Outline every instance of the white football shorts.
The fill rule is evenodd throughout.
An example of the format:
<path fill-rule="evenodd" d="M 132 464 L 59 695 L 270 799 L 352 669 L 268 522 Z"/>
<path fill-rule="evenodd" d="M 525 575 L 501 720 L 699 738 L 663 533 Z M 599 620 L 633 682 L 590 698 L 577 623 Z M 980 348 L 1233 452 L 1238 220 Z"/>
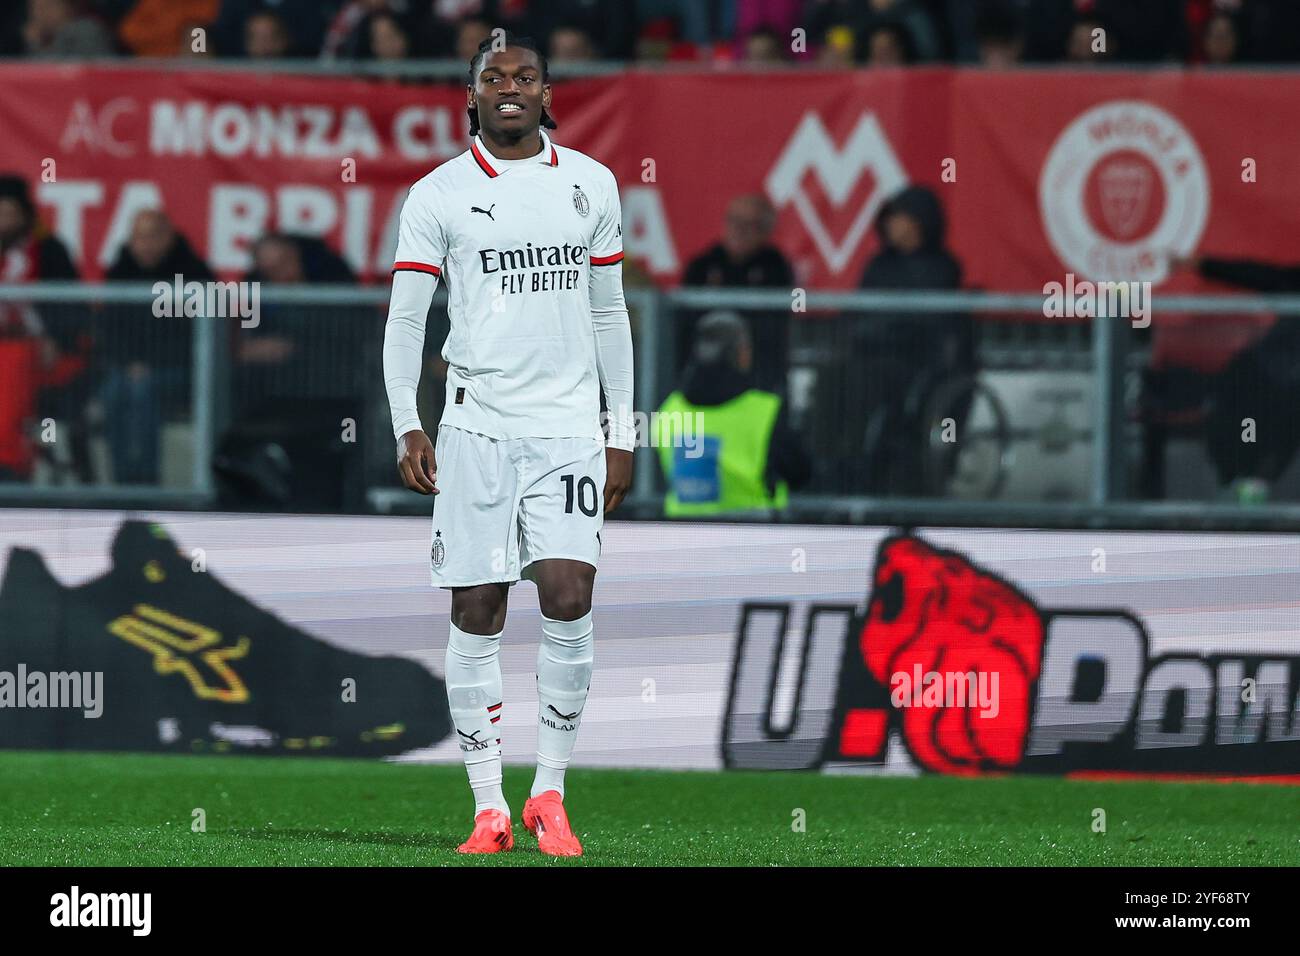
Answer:
<path fill-rule="evenodd" d="M 501 582 L 513 583 L 528 575 L 529 564 L 544 559 L 572 559 L 598 566 L 606 470 L 605 445 L 595 437 L 498 439 L 442 424 L 438 431 L 435 450 L 439 493 L 434 497 L 431 577 L 434 587 L 450 588 Z"/>

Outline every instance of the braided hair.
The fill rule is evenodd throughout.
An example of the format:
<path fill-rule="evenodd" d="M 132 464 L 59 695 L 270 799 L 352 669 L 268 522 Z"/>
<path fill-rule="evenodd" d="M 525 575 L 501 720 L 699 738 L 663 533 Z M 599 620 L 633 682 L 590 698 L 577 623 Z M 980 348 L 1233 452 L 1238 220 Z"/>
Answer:
<path fill-rule="evenodd" d="M 548 60 L 531 37 L 518 37 L 508 31 L 503 31 L 503 48 L 508 47 L 516 47 L 526 49 L 535 53 L 541 65 L 542 83 L 549 83 Z M 478 71 L 486 53 L 492 51 L 497 40 L 495 36 L 489 36 L 478 45 L 477 52 L 469 63 L 468 80 L 470 88 L 475 85 Z M 471 105 L 467 110 L 469 121 L 469 136 L 473 137 L 479 134 L 478 109 Z M 540 126 L 553 130 L 557 128 L 556 123 L 543 105 L 540 121 Z"/>

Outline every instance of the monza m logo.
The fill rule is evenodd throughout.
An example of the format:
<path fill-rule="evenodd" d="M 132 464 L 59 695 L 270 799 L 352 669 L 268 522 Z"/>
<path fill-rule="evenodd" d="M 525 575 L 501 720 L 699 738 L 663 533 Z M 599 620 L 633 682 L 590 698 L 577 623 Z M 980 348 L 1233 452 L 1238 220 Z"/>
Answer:
<path fill-rule="evenodd" d="M 1122 609 L 1044 609 L 1013 584 L 956 552 L 941 550 L 911 535 L 896 535 L 880 544 L 866 605 L 814 604 L 807 608 L 801 635 L 790 633 L 791 605 L 783 602 L 751 602 L 743 605 L 722 736 L 722 758 L 727 767 L 762 769 L 814 768 L 835 762 L 956 774 L 996 772 L 1194 772 L 1240 774 L 1290 774 L 1300 765 L 1300 656 L 1173 653 L 1152 657 L 1146 628 L 1138 617 Z M 953 702 L 932 682 L 909 701 L 900 689 L 914 674 L 997 675 L 998 707 L 984 710 L 972 699 Z"/>
<path fill-rule="evenodd" d="M 836 143 L 816 112 L 806 112 L 766 178 L 765 189 L 777 210 L 792 206 L 823 260 L 833 274 L 841 272 L 850 264 L 884 201 L 908 185 L 907 174 L 874 114 L 864 110 L 841 148 Z M 812 174 L 826 196 L 837 209 L 846 205 L 864 176 L 869 174 L 875 179 L 869 196 L 853 218 L 847 231 L 839 242 L 832 238 L 804 185 L 805 177 Z"/>

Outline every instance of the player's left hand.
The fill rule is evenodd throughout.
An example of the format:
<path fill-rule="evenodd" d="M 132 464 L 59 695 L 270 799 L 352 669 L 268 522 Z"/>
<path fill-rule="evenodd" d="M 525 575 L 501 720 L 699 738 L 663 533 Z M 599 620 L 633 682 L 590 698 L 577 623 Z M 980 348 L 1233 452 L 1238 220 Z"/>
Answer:
<path fill-rule="evenodd" d="M 631 487 L 633 471 L 633 452 L 606 446 L 606 469 L 607 473 L 604 491 L 604 513 L 609 514 L 620 504 Z"/>

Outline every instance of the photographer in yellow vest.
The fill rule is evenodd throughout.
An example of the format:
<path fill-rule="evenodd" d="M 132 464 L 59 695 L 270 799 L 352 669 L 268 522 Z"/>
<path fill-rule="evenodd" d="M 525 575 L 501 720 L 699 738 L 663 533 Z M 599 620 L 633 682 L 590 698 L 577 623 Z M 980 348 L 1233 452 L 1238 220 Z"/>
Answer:
<path fill-rule="evenodd" d="M 788 489 L 806 483 L 811 471 L 810 459 L 787 422 L 784 400 L 779 395 L 752 387 L 753 341 L 747 322 L 733 312 L 713 312 L 703 317 L 696 326 L 691 356 L 680 386 L 664 401 L 657 414 L 656 443 L 668 490 L 663 508 L 667 517 L 714 516 L 780 509 L 787 506 Z"/>

